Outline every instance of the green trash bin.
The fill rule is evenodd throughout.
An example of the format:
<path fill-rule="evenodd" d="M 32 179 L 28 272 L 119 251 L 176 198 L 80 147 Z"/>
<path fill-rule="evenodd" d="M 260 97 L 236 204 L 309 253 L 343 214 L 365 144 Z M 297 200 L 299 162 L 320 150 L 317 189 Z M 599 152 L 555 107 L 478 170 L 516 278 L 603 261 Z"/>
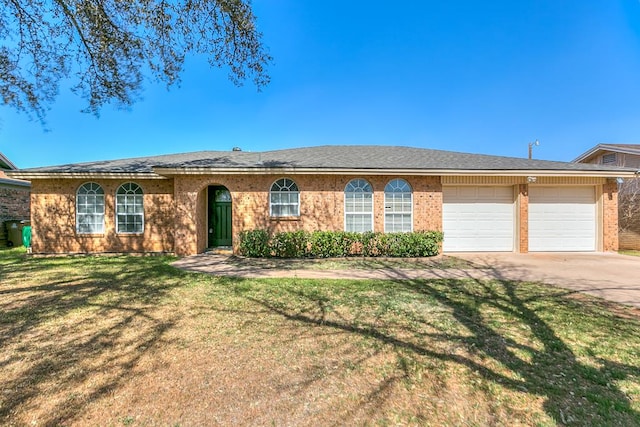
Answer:
<path fill-rule="evenodd" d="M 22 242 L 24 246 L 28 249 L 31 247 L 31 225 L 27 225 L 22 228 Z"/>

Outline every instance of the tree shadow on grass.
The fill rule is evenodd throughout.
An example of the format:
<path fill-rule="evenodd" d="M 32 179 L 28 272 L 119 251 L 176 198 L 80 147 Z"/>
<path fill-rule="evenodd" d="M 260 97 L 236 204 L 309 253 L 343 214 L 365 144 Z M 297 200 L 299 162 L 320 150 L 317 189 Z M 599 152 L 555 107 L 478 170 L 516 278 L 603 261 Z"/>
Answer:
<path fill-rule="evenodd" d="M 61 425 L 77 416 L 89 403 L 116 390 L 121 383 L 143 373 L 137 365 L 140 359 L 167 340 L 166 333 L 176 324 L 177 316 L 161 316 L 154 312 L 154 305 L 160 303 L 170 290 L 179 284 L 182 273 L 167 265 L 160 259 L 123 257 L 97 260 L 89 257 L 29 259 L 0 266 L 2 275 L 10 280 L 11 285 L 0 284 L 0 345 L 4 353 L 0 357 L 0 373 L 3 377 L 0 399 L 0 424 L 21 424 L 33 421 L 46 425 Z"/>
<path fill-rule="evenodd" d="M 544 410 L 557 424 L 590 425 L 640 425 L 640 413 L 631 406 L 630 398 L 617 383 L 625 379 L 640 383 L 640 368 L 637 364 L 619 362 L 597 354 L 587 358 L 574 354 L 567 335 L 572 329 L 562 318 L 554 319 L 556 312 L 562 312 L 571 321 L 586 322 L 600 314 L 587 312 L 582 319 L 580 309 L 589 305 L 577 303 L 567 291 L 554 289 L 543 291 L 526 283 L 503 280 L 488 281 L 449 279 L 431 280 L 404 280 L 392 282 L 388 292 L 401 293 L 416 301 L 428 302 L 449 316 L 450 323 L 439 323 L 420 311 L 403 309 L 400 303 L 391 308 L 405 320 L 402 330 L 374 319 L 355 316 L 349 319 L 335 315 L 332 305 L 340 304 L 329 295 L 331 284 L 325 284 L 325 292 L 301 290 L 302 286 L 289 288 L 291 304 L 286 303 L 287 297 L 280 294 L 276 301 L 264 293 L 260 295 L 245 294 L 244 297 L 289 320 L 333 329 L 360 336 L 393 347 L 401 361 L 401 373 L 388 379 L 369 397 L 382 400 L 393 383 L 411 376 L 406 363 L 422 363 L 426 360 L 462 366 L 487 381 L 514 392 L 524 392 L 544 399 Z M 628 330 L 637 329 L 638 323 L 632 320 Z M 629 337 L 640 342 L 640 336 Z"/>

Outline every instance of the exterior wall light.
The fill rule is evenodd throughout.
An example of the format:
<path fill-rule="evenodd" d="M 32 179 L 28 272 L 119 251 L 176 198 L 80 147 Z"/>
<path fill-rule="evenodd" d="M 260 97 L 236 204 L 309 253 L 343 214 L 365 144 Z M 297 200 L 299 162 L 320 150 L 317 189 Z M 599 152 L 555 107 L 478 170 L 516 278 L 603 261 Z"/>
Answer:
<path fill-rule="evenodd" d="M 527 178 L 527 182 L 530 183 L 536 183 L 537 179 L 537 177 L 533 176 L 528 176 Z"/>

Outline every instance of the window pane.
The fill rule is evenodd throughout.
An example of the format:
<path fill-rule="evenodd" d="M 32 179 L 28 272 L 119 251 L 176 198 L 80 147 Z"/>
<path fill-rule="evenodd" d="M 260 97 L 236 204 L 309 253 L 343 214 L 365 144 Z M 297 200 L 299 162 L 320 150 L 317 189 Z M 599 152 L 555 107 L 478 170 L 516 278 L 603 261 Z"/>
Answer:
<path fill-rule="evenodd" d="M 412 231 L 412 197 L 411 188 L 407 182 L 401 179 L 394 179 L 388 183 L 385 189 L 385 232 L 408 232 Z"/>

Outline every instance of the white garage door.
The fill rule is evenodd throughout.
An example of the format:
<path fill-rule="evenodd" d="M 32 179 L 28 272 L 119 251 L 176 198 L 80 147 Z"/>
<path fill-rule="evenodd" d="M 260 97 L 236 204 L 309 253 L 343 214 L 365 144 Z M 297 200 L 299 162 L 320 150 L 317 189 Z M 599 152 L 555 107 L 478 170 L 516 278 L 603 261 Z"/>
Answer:
<path fill-rule="evenodd" d="M 595 188 L 590 186 L 586 187 L 541 187 L 529 186 L 529 251 L 596 251 L 596 217 Z"/>
<path fill-rule="evenodd" d="M 477 187 L 461 186 L 448 186 L 443 188 L 443 228 L 444 234 L 443 251 L 453 252 L 470 251 L 513 251 L 514 239 L 514 200 L 512 187 L 493 187 L 481 186 Z"/>

